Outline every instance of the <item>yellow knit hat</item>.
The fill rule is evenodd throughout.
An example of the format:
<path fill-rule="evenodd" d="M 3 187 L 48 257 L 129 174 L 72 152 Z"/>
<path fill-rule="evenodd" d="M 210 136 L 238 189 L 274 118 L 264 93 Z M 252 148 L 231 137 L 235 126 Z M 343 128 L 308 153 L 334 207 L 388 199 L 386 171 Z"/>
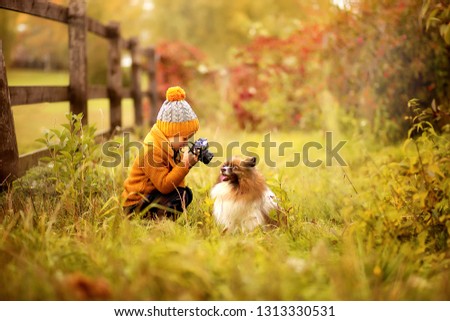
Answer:
<path fill-rule="evenodd" d="M 185 99 L 186 95 L 184 90 L 180 87 L 176 86 L 177 87 L 170 87 L 166 93 L 166 99 L 161 107 L 157 116 L 157 125 L 166 137 L 173 137 L 178 135 L 182 137 L 187 137 L 199 130 L 199 121 L 194 111 Z"/>

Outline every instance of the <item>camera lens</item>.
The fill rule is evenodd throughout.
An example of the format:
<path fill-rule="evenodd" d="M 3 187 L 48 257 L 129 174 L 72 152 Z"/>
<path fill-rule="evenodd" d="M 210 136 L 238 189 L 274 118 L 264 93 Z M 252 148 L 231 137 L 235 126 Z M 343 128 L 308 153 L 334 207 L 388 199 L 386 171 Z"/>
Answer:
<path fill-rule="evenodd" d="M 214 156 L 212 153 L 207 150 L 205 150 L 202 154 L 201 160 L 205 165 L 206 163 L 206 165 L 210 163 L 210 162 Z"/>
<path fill-rule="evenodd" d="M 207 150 L 208 146 L 208 142 L 207 139 L 201 138 L 200 138 L 194 143 L 193 143 L 191 149 L 190 147 L 190 151 L 198 156 L 199 161 L 203 162 L 205 164 L 209 164 L 212 159 L 215 155 L 213 154 Z"/>

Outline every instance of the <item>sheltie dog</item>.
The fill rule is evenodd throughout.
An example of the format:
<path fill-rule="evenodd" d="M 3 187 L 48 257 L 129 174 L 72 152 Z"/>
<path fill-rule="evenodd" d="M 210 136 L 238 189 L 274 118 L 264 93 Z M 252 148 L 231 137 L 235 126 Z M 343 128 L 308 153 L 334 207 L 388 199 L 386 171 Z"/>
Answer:
<path fill-rule="evenodd" d="M 224 231 L 234 232 L 238 231 L 247 232 L 254 230 L 258 226 L 265 228 L 278 225 L 276 221 L 269 216 L 270 210 L 279 210 L 275 195 L 268 187 L 262 174 L 255 168 L 256 162 L 256 157 L 250 157 L 243 159 L 235 157 L 231 160 L 224 163 L 221 168 L 218 183 L 211 189 L 211 196 L 214 200 L 213 215 L 218 224 L 224 226 Z"/>

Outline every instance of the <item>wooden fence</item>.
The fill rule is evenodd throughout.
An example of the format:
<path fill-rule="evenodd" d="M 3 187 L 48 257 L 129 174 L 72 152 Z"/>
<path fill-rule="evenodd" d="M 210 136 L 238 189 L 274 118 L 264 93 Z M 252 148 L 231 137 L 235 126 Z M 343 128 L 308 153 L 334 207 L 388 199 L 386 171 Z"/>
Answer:
<path fill-rule="evenodd" d="M 143 122 L 142 107 L 143 97 L 149 97 L 151 108 L 151 123 L 155 122 L 158 107 L 155 71 L 156 67 L 156 55 L 153 47 L 141 49 L 137 37 L 126 40 L 121 37 L 120 25 L 116 22 L 111 22 L 106 26 L 86 15 L 86 0 L 70 0 L 68 7 L 63 6 L 42 0 L 28 0 L 24 1 L 10 0 L 0 0 L 0 9 L 5 9 L 20 12 L 63 23 L 68 25 L 69 41 L 69 86 L 8 86 L 7 76 L 2 47 L 2 43 L 0 38 L 0 185 L 23 175 L 28 168 L 37 164 L 38 159 L 48 152 L 44 149 L 19 156 L 11 107 L 17 105 L 35 104 L 36 103 L 70 101 L 70 111 L 77 114 L 83 112 L 83 123 L 88 124 L 87 99 L 109 98 L 110 110 L 110 133 L 122 128 L 121 105 L 122 98 L 132 98 L 134 103 L 135 124 L 141 126 Z M 106 39 L 109 43 L 107 86 L 89 86 L 87 80 L 87 32 L 89 32 Z M 131 88 L 122 88 L 121 50 L 128 50 L 132 59 L 131 72 Z M 148 91 L 141 91 L 141 71 L 148 75 L 149 81 Z M 138 63 L 143 57 L 147 64 Z"/>

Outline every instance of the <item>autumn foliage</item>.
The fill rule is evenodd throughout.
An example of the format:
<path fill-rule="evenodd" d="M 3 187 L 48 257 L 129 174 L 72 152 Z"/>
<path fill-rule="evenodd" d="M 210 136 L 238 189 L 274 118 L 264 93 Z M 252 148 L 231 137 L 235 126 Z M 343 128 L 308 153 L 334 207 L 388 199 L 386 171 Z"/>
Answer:
<path fill-rule="evenodd" d="M 442 110 L 448 109 L 450 98 L 450 55 L 449 44 L 442 40 L 450 39 L 448 1 L 428 1 L 424 4 L 400 0 L 382 1 L 365 0 L 355 3 L 351 10 L 337 10 L 328 23 L 304 25 L 286 38 L 275 36 L 256 37 L 246 46 L 240 48 L 230 69 L 232 94 L 231 101 L 237 118 L 241 127 L 300 127 L 312 128 L 320 126 L 324 116 L 317 101 L 317 94 L 325 89 L 330 91 L 339 100 L 342 110 L 357 118 L 366 119 L 374 132 L 381 133 L 388 140 L 404 137 L 408 124 L 405 120 L 408 100 L 415 97 L 430 105 L 434 98 Z"/>
<path fill-rule="evenodd" d="M 168 88 L 176 85 L 185 86 L 198 74 L 197 69 L 198 65 L 205 59 L 205 55 L 197 48 L 184 42 L 168 41 L 159 43 L 156 48 L 156 53 L 158 58 L 157 69 L 157 88 L 160 101 L 164 101 L 166 99 L 165 95 Z"/>
<path fill-rule="evenodd" d="M 299 125 L 304 116 L 310 120 L 315 111 L 310 107 L 318 92 L 324 88 L 314 82 L 313 67 L 317 62 L 318 54 L 323 48 L 324 29 L 316 25 L 300 29 L 285 39 L 273 36 L 261 36 L 256 38 L 249 44 L 239 49 L 230 70 L 230 98 L 236 117 L 241 128 L 256 128 L 259 124 L 268 127 L 287 127 Z"/>

